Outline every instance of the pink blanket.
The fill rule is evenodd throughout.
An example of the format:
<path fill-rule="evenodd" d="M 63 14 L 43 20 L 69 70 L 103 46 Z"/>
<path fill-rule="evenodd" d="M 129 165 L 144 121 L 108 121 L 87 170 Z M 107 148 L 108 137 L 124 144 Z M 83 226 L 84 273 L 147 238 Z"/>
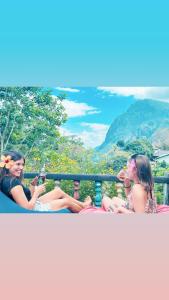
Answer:
<path fill-rule="evenodd" d="M 91 213 L 107 213 L 107 211 L 102 207 L 98 207 L 93 206 L 86 208 L 82 210 L 79 212 L 80 214 Z M 157 213 L 169 213 L 169 205 L 157 205 Z"/>
<path fill-rule="evenodd" d="M 103 207 L 99 207 L 91 206 L 90 207 L 82 209 L 79 213 L 81 214 L 90 213 L 107 213 L 107 212 Z"/>
<path fill-rule="evenodd" d="M 169 205 L 157 205 L 157 213 L 169 213 Z"/>

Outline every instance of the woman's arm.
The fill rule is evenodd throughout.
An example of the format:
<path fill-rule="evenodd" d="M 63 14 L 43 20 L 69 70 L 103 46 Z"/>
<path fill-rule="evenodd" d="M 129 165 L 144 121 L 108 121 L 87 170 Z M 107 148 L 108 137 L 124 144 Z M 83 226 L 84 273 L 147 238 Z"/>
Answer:
<path fill-rule="evenodd" d="M 29 187 L 31 194 L 32 197 L 33 195 L 35 190 L 35 186 L 30 185 Z"/>
<path fill-rule="evenodd" d="M 35 188 L 34 194 L 29 202 L 27 198 L 26 197 L 23 188 L 21 185 L 18 185 L 12 188 L 11 190 L 11 194 L 13 198 L 16 202 L 19 205 L 24 208 L 32 210 L 34 206 L 36 201 L 40 194 L 42 194 L 45 190 L 45 186 L 44 184 Z"/>
<path fill-rule="evenodd" d="M 127 197 L 131 190 L 131 182 L 129 178 L 128 178 L 126 173 L 123 169 L 118 173 L 117 178 L 121 181 L 122 181 L 124 186 L 125 192 L 126 197 Z"/>
<path fill-rule="evenodd" d="M 128 195 L 129 195 L 131 191 L 131 182 L 129 181 L 125 181 L 123 185 L 124 185 L 124 189 L 126 197 L 126 199 Z"/>

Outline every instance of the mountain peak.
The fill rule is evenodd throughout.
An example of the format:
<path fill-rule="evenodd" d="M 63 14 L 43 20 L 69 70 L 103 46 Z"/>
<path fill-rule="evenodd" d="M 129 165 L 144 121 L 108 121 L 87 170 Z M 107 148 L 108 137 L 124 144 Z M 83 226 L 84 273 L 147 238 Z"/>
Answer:
<path fill-rule="evenodd" d="M 169 103 L 153 100 L 146 99 L 144 100 L 138 100 L 130 106 L 126 112 L 115 119 L 111 125 L 108 131 L 104 142 L 97 150 L 104 152 L 110 148 L 112 144 L 116 143 L 120 140 L 127 141 L 136 139 L 141 138 L 146 138 L 153 142 L 153 136 L 155 136 L 155 132 L 160 129 L 169 127 Z"/>

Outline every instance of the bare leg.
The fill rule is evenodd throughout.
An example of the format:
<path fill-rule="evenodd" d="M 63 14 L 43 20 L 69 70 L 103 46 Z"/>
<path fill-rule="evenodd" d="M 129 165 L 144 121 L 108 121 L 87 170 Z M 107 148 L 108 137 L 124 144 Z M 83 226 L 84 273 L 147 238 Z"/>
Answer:
<path fill-rule="evenodd" d="M 106 210 L 108 210 L 110 207 L 112 203 L 112 199 L 107 196 L 104 196 L 102 200 L 102 207 Z"/>
<path fill-rule="evenodd" d="M 62 190 L 60 188 L 56 188 L 51 191 L 40 197 L 39 196 L 39 200 L 43 203 L 48 203 L 55 200 L 56 201 L 57 199 L 61 199 L 65 198 L 69 200 L 69 202 L 73 203 L 81 207 L 81 208 L 85 208 L 85 207 L 90 205 L 91 203 L 91 197 L 89 202 L 89 198 L 84 202 L 79 201 L 75 199 L 67 194 Z"/>
<path fill-rule="evenodd" d="M 70 209 L 72 212 L 77 213 L 81 211 L 82 209 L 82 207 L 72 202 L 70 202 L 70 200 L 66 198 L 61 198 L 63 199 L 52 200 L 50 203 L 50 205 L 51 209 L 55 211 L 66 208 Z"/>
<path fill-rule="evenodd" d="M 102 201 L 102 205 L 107 211 L 110 207 L 111 208 L 114 210 L 117 208 L 122 206 L 125 205 L 125 201 L 122 199 L 117 197 L 109 198 L 108 196 L 104 196 Z"/>
<path fill-rule="evenodd" d="M 125 206 L 126 205 L 126 201 L 118 197 L 113 197 L 112 200 L 113 204 L 117 207 Z"/>

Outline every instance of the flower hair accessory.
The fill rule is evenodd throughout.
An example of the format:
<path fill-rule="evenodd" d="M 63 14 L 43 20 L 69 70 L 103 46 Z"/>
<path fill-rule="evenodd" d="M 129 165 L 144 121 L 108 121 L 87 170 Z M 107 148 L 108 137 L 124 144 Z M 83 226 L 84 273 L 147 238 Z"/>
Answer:
<path fill-rule="evenodd" d="M 130 164 L 132 168 L 137 168 L 136 165 L 136 163 L 134 159 L 132 159 L 130 163 Z"/>
<path fill-rule="evenodd" d="M 9 169 L 13 166 L 14 162 L 11 158 L 11 156 L 10 155 L 6 156 L 2 155 L 1 157 L 0 166 L 2 168 L 6 167 L 4 168 Z"/>

